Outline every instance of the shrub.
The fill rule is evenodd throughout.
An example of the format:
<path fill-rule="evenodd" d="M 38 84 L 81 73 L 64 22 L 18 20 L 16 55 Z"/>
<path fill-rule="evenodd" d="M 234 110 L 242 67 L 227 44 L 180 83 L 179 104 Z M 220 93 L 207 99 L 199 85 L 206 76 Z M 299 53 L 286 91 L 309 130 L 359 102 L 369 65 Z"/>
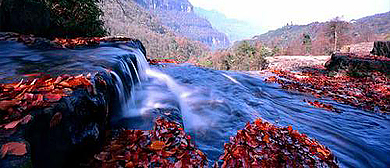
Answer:
<path fill-rule="evenodd" d="M 98 18 L 103 14 L 97 4 L 100 0 L 45 0 L 47 6 L 50 11 L 50 19 L 51 27 L 50 36 L 61 37 L 71 37 L 69 38 L 84 36 L 103 36 L 107 33 L 103 27 L 103 22 Z"/>
<path fill-rule="evenodd" d="M 213 64 L 208 66 L 215 69 L 224 70 L 260 70 L 264 69 L 268 67 L 268 63 L 265 57 L 274 55 L 272 51 L 265 47 L 260 45 L 254 46 L 245 41 L 236 46 L 227 50 L 221 50 L 214 53 L 208 58 Z"/>

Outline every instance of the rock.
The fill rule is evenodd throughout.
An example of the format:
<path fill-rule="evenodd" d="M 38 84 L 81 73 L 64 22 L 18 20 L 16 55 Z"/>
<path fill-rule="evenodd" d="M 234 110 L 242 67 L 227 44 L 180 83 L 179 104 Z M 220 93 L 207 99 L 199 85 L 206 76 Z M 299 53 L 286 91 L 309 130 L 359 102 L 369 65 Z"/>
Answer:
<path fill-rule="evenodd" d="M 388 73 L 390 72 L 390 59 L 378 59 L 375 57 L 359 57 L 353 54 L 342 54 L 338 53 L 336 54 L 332 54 L 331 58 L 325 65 L 326 68 L 331 71 L 336 71 L 345 70 L 348 72 L 354 72 L 358 71 L 363 72 L 378 71 Z"/>
<path fill-rule="evenodd" d="M 73 92 L 72 96 L 62 98 L 59 102 L 45 109 L 33 111 L 34 119 L 26 130 L 26 138 L 31 147 L 31 159 L 34 167 L 74 167 L 83 159 L 87 157 L 101 145 L 105 137 L 105 131 L 109 123 L 109 113 L 111 109 L 111 100 L 112 93 L 109 87 L 101 85 L 101 76 L 103 72 L 94 77 L 97 90 L 97 95 L 90 95 L 86 89 L 80 89 Z"/>
<path fill-rule="evenodd" d="M 385 56 L 389 58 L 390 58 L 390 41 L 376 41 L 374 44 L 374 46 L 371 52 L 371 54 L 377 55 L 380 56 Z"/>

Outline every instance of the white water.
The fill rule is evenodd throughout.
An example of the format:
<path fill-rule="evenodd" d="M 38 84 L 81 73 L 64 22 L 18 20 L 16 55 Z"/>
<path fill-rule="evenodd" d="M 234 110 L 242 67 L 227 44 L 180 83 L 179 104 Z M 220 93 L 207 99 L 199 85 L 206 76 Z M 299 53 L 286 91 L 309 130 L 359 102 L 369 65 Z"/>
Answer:
<path fill-rule="evenodd" d="M 130 60 L 128 60 L 132 66 L 125 65 L 122 69 L 128 72 L 124 73 L 131 76 L 130 67 L 136 72 L 136 76 L 139 82 L 131 87 L 131 94 L 129 98 L 125 100 L 122 100 L 126 98 L 120 98 L 121 101 L 123 117 L 128 118 L 135 118 L 139 117 L 152 120 L 153 116 L 152 111 L 155 109 L 170 108 L 177 109 L 181 113 L 185 130 L 186 129 L 197 129 L 206 126 L 204 118 L 194 113 L 189 109 L 188 104 L 189 99 L 187 99 L 192 93 L 185 87 L 178 84 L 168 75 L 161 72 L 156 69 L 151 69 L 141 51 L 137 49 L 132 49 L 124 45 L 122 48 L 130 49 L 137 58 L 137 68 L 135 68 L 134 63 Z M 121 84 L 117 84 L 116 88 L 119 90 L 123 90 L 124 88 Z M 119 76 L 114 73 L 114 74 L 115 80 Z M 117 93 L 127 93 L 124 91 L 120 91 Z M 128 97 L 127 95 L 121 95 L 121 97 Z"/>

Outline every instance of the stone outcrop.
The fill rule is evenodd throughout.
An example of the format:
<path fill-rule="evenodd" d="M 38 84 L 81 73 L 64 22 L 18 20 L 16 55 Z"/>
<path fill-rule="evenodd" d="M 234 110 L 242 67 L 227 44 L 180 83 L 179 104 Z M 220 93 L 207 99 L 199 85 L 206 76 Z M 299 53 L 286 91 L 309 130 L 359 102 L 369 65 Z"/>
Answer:
<path fill-rule="evenodd" d="M 389 58 L 390 58 L 390 41 L 376 41 L 374 44 L 373 51 L 372 49 L 371 54 L 377 55 L 380 56 L 385 56 Z"/>
<path fill-rule="evenodd" d="M 112 84 L 112 82 L 106 73 L 100 73 L 92 78 L 94 90 L 80 89 L 73 91 L 70 96 L 62 97 L 59 101 L 54 103 L 47 107 L 39 108 L 35 108 L 30 111 L 24 111 L 29 113 L 31 117 L 29 122 L 11 129 L 0 128 L 0 147 L 6 143 L 11 142 L 21 142 L 26 144 L 27 155 L 19 156 L 6 156 L 0 160 L 0 164 L 5 167 L 49 167 L 75 167 L 81 159 L 88 157 L 105 138 L 105 131 L 109 125 L 110 113 L 113 110 L 114 92 L 108 84 Z"/>
<path fill-rule="evenodd" d="M 377 59 L 374 57 L 371 58 L 367 57 L 358 57 L 352 54 L 333 54 L 330 59 L 325 65 L 326 68 L 331 71 L 337 71 L 344 70 L 350 73 L 357 72 L 363 72 L 378 71 L 386 73 L 390 73 L 390 60 L 382 59 Z"/>

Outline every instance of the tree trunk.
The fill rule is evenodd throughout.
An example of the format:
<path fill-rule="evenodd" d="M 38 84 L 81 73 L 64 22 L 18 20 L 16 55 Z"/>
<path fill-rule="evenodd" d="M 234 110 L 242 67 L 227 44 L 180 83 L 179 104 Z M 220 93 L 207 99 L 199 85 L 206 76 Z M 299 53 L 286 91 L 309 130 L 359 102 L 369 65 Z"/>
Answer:
<path fill-rule="evenodd" d="M 338 36 L 336 28 L 335 29 L 335 33 L 334 31 L 335 36 L 334 45 L 334 52 L 337 52 L 337 44 Z"/>

